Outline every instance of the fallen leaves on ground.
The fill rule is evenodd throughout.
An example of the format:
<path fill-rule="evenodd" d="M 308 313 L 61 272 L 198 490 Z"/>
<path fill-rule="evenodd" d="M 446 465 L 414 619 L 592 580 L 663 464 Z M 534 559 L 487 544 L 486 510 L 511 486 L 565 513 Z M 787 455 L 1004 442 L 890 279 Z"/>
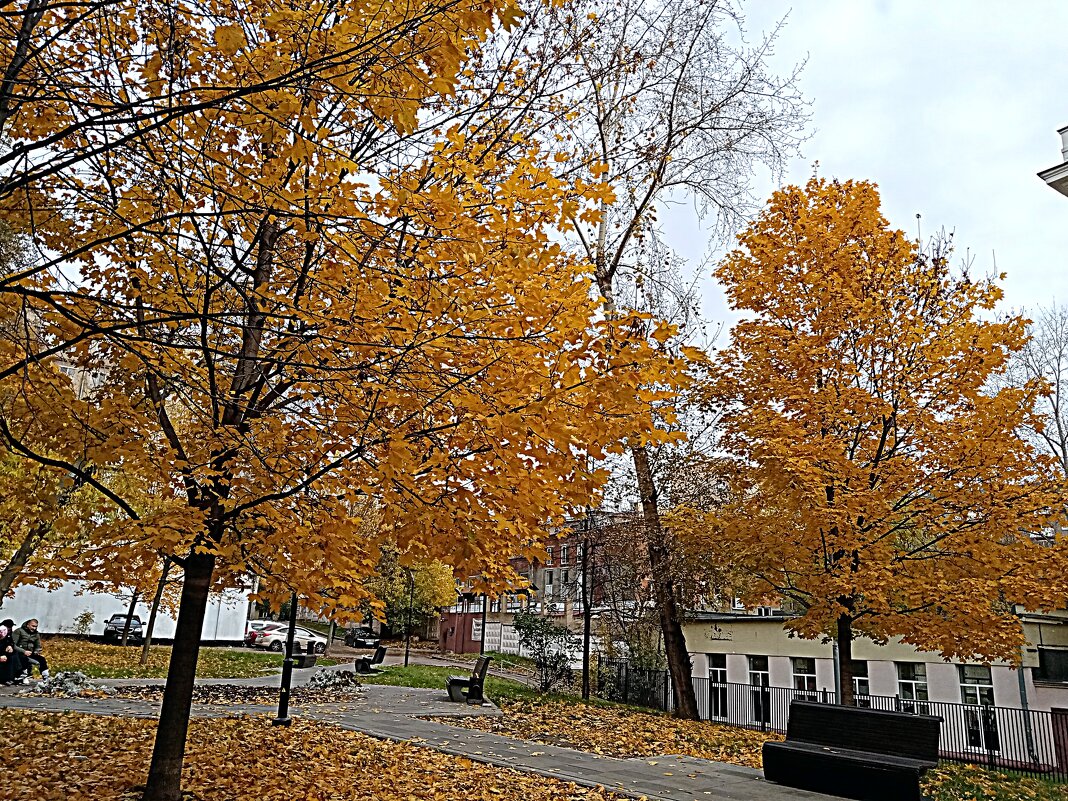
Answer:
<path fill-rule="evenodd" d="M 680 754 L 760 768 L 762 743 L 769 739 L 783 739 L 780 735 L 704 722 L 686 721 L 659 714 L 635 711 L 626 708 L 557 701 L 518 701 L 502 702 L 503 717 L 450 718 L 444 722 L 459 726 L 502 734 L 536 742 L 578 749 L 600 754 L 625 758 Z"/>
<path fill-rule="evenodd" d="M 196 685 L 193 694 L 193 704 L 273 705 L 278 703 L 279 691 L 278 687 L 258 687 L 230 684 Z M 331 704 L 354 700 L 360 696 L 360 688 L 354 687 L 345 689 L 327 688 L 312 688 L 302 686 L 291 689 L 290 704 Z M 149 685 L 137 686 L 129 685 L 115 687 L 110 697 L 157 702 L 162 701 L 163 685 Z"/>
<path fill-rule="evenodd" d="M 163 678 L 167 675 L 171 651 L 171 646 L 153 645 L 150 650 L 148 664 L 142 667 L 138 664 L 142 648 L 98 643 L 70 637 L 49 637 L 43 641 L 43 650 L 54 670 L 80 671 L 93 678 Z M 237 678 L 256 677 L 281 670 L 281 655 L 244 648 L 201 648 L 197 666 L 197 676 L 203 678 Z"/>
<path fill-rule="evenodd" d="M 448 724 L 495 733 L 531 741 L 624 758 L 684 755 L 757 768 L 762 768 L 762 744 L 769 739 L 784 739 L 780 734 L 767 733 L 713 723 L 680 720 L 663 714 L 618 706 L 604 706 L 573 701 L 515 700 L 500 702 L 504 717 L 477 717 L 440 719 Z M 1068 787 L 1050 782 L 991 771 L 972 765 L 943 764 L 925 775 L 923 786 L 925 797 L 937 801 L 1068 801 Z"/>
<path fill-rule="evenodd" d="M 1068 787 L 1037 779 L 1022 777 L 989 770 L 973 765 L 954 765 L 945 764 L 927 773 L 923 783 L 925 797 L 935 801 L 1068 801 Z"/>
<path fill-rule="evenodd" d="M 298 720 L 289 728 L 271 726 L 269 716 L 192 720 L 182 781 L 189 801 L 333 801 L 364 799 L 381 801 L 615 801 L 616 796 L 543 777 L 490 766 L 401 743 L 390 743 L 324 724 Z M 145 779 L 155 730 L 154 721 L 75 714 L 52 714 L 9 710 L 0 712 L 0 726 L 5 734 L 5 798 L 15 801 L 39 801 L 44 798 L 77 801 L 133 801 Z"/>

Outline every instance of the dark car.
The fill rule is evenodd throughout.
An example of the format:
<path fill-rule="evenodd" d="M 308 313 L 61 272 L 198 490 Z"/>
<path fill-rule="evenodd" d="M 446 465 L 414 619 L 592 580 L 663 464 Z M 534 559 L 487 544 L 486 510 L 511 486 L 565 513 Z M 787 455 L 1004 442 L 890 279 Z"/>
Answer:
<path fill-rule="evenodd" d="M 123 631 L 126 625 L 127 615 L 119 613 L 114 615 L 106 622 L 103 634 L 104 642 L 121 642 Z M 142 623 L 139 616 L 135 615 L 130 618 L 129 631 L 127 640 L 128 644 L 139 645 L 143 643 L 143 634 Z"/>
<path fill-rule="evenodd" d="M 374 649 L 378 647 L 380 640 L 379 636 L 374 631 L 368 627 L 355 627 L 347 630 L 344 637 L 344 641 L 345 645 L 353 648 L 364 649 Z"/>

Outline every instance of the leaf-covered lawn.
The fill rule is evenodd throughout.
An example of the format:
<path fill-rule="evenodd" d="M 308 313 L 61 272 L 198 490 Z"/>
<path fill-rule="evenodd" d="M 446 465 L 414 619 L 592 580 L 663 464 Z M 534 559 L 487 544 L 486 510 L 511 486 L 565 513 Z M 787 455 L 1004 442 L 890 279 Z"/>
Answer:
<path fill-rule="evenodd" d="M 663 715 L 646 713 L 619 706 L 597 705 L 558 700 L 550 701 L 506 700 L 499 702 L 505 716 L 449 719 L 450 724 L 497 733 L 537 742 L 588 751 L 599 754 L 627 758 L 680 754 L 760 768 L 760 752 L 763 742 L 770 738 L 783 739 L 779 736 L 703 722 L 686 721 Z"/>
<path fill-rule="evenodd" d="M 331 726 L 298 720 L 289 728 L 272 727 L 267 716 L 191 721 L 183 784 L 191 801 L 342 801 L 369 799 L 377 801 L 611 801 L 615 796 L 542 777 L 489 766 L 405 744 L 389 743 Z M 7 710 L 0 712 L 0 728 L 5 734 L 5 762 L 9 767 L 2 797 L 11 801 L 39 801 L 43 798 L 77 801 L 128 801 L 137 797 L 134 788 L 144 781 L 156 725 L 153 721 L 73 714 L 48 714 Z"/>
<path fill-rule="evenodd" d="M 925 778 L 924 787 L 927 797 L 935 801 L 1068 801 L 1068 787 L 1054 783 L 989 771 L 974 765 L 944 765 L 928 773 Z"/>
<path fill-rule="evenodd" d="M 139 665 L 141 647 L 108 645 L 67 637 L 53 637 L 43 639 L 43 650 L 49 661 L 52 672 L 75 670 L 95 678 L 166 678 L 171 652 L 171 646 L 152 645 L 148 663 L 145 667 Z M 243 678 L 260 676 L 281 669 L 281 654 L 244 648 L 201 648 L 198 662 L 197 675 L 202 678 Z M 318 665 L 337 664 L 334 660 L 319 658 Z"/>
<path fill-rule="evenodd" d="M 762 767 L 761 748 L 766 739 L 783 739 L 780 735 L 705 722 L 683 721 L 666 715 L 615 705 L 582 703 L 576 700 L 540 700 L 503 698 L 499 703 L 505 714 L 501 717 L 449 718 L 449 724 L 616 757 L 650 757 L 673 754 L 686 755 L 758 768 Z M 932 801 L 1068 801 L 1068 786 L 989 771 L 976 766 L 944 765 L 926 774 L 925 794 Z"/>

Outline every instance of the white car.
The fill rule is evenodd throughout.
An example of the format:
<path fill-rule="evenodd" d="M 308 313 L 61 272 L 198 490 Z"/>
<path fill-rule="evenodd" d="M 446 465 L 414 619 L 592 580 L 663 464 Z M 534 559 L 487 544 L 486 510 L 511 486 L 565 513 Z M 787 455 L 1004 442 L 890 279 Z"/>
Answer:
<path fill-rule="evenodd" d="M 327 640 L 326 636 L 299 626 L 294 629 L 294 652 L 322 654 L 326 652 Z M 284 652 L 288 633 L 288 626 L 278 629 L 271 629 L 262 631 L 255 641 L 255 646 L 278 652 Z"/>

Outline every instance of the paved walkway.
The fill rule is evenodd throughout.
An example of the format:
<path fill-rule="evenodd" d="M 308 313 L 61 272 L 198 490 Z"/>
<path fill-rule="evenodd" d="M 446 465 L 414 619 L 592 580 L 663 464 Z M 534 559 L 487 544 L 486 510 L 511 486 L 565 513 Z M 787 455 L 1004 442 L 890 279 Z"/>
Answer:
<path fill-rule="evenodd" d="M 540 744 L 423 719 L 427 716 L 501 715 L 494 705 L 470 706 L 451 703 L 444 691 L 380 685 L 365 685 L 361 697 L 336 705 L 292 706 L 293 716 L 317 719 L 382 739 L 407 742 L 497 766 L 540 774 L 589 787 L 602 787 L 624 795 L 656 801 L 831 801 L 829 796 L 783 787 L 765 781 L 759 770 L 684 756 L 665 756 L 635 759 L 605 757 L 577 750 Z M 155 703 L 122 699 L 73 699 L 24 696 L 4 692 L 0 697 L 0 706 L 53 711 L 66 711 L 152 718 L 158 712 Z M 215 716 L 234 714 L 274 714 L 274 707 L 259 705 L 194 705 L 194 715 Z M 226 683 L 277 685 L 277 676 L 247 680 L 232 680 Z M 294 671 L 294 685 L 305 682 L 314 669 Z"/>

